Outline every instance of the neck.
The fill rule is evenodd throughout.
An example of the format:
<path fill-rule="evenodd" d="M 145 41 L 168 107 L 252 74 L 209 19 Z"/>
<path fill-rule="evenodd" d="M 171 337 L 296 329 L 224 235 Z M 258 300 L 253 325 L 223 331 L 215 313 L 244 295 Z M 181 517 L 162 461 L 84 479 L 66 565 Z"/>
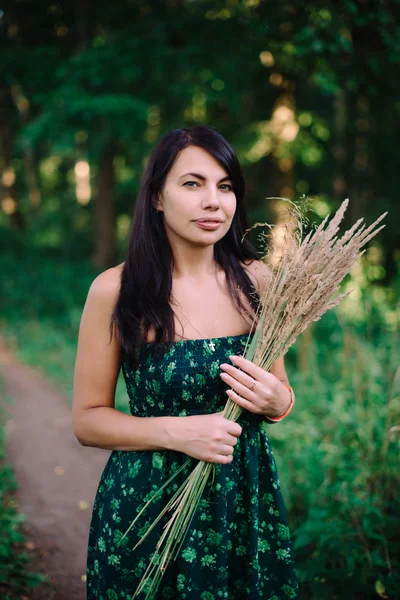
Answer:
<path fill-rule="evenodd" d="M 217 265 L 214 258 L 214 246 L 200 247 L 188 247 L 172 245 L 173 259 L 173 279 L 178 280 L 182 279 L 189 280 L 194 280 L 197 282 L 208 279 L 215 276 L 217 271 Z"/>

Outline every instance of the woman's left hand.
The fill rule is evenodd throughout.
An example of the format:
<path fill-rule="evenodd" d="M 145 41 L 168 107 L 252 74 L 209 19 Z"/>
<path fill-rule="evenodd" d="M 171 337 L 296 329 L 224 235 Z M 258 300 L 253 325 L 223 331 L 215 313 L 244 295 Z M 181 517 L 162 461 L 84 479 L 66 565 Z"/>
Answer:
<path fill-rule="evenodd" d="M 291 393 L 279 379 L 270 373 L 241 356 L 233 355 L 229 357 L 234 366 L 224 363 L 219 366 L 223 372 L 220 375 L 224 382 L 232 388 L 226 392 L 229 397 L 240 406 L 250 412 L 267 417 L 275 418 L 283 414 L 290 404 L 291 397 Z"/>

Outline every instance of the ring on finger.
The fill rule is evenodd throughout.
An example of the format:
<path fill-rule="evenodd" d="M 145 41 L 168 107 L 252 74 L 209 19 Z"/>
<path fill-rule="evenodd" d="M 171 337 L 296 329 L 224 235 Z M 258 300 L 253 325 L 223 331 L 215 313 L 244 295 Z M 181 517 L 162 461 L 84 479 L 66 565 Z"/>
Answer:
<path fill-rule="evenodd" d="M 256 380 L 254 378 L 252 382 L 252 383 L 249 389 L 253 392 L 256 384 Z"/>

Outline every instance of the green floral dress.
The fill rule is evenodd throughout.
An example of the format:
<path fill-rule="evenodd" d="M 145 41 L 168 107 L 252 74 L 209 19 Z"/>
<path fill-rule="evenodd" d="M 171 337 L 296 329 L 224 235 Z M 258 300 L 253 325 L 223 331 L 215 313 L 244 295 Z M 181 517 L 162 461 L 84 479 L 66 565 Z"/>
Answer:
<path fill-rule="evenodd" d="M 260 416 L 244 410 L 237 422 L 242 426 L 231 464 L 215 464 L 215 477 L 210 479 L 177 559 L 169 564 L 153 599 L 190 600 L 278 600 L 298 598 L 298 588 L 292 557 L 289 529 L 274 458 Z M 137 548 L 133 548 L 198 462 L 194 457 L 188 466 L 170 482 L 159 497 L 151 503 L 122 542 L 121 538 L 141 508 L 168 478 L 187 460 L 188 456 L 178 451 L 113 451 L 102 474 L 94 504 L 89 536 L 87 570 L 87 600 L 130 600 L 147 568 L 164 525 L 170 518 L 170 512 Z M 179 416 L 213 413 L 223 410 L 227 400 L 226 385 L 220 377 L 220 363 L 229 362 L 230 354 L 243 354 L 248 335 L 214 338 L 212 348 L 209 340 L 188 340 L 173 342 L 164 355 L 156 355 L 151 344 L 141 346 L 139 367 L 134 370 L 123 363 L 122 368 L 133 415 L 140 417 Z M 136 598 L 143 600 L 146 594 L 143 590 Z"/>

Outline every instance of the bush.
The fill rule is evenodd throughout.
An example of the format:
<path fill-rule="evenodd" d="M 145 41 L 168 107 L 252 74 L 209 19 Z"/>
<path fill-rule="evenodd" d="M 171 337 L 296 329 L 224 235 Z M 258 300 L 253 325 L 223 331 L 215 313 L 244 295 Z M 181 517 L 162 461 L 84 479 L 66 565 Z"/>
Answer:
<path fill-rule="evenodd" d="M 29 589 L 37 586 L 40 582 L 45 580 L 44 576 L 29 571 L 29 556 L 23 551 L 25 539 L 21 529 L 24 518 L 18 511 L 13 495 L 16 489 L 16 482 L 11 468 L 6 464 L 4 447 L 5 437 L 4 430 L 0 426 L 0 597 L 4 600 L 13 600 L 20 599 Z"/>
<path fill-rule="evenodd" d="M 332 328 L 330 335 L 319 336 L 319 328 L 315 326 L 314 337 L 308 335 L 307 343 L 301 342 L 294 351 L 298 359 L 302 351 L 308 354 L 308 368 L 294 373 L 290 378 L 297 395 L 297 406 L 291 417 L 279 427 L 267 428 L 276 455 L 285 499 L 288 507 L 295 553 L 295 562 L 301 584 L 302 597 L 320 600 L 351 598 L 400 598 L 400 509 L 398 457 L 400 440 L 396 427 L 400 422 L 400 347 L 396 336 L 382 330 L 380 338 L 370 339 L 365 335 L 356 334 L 350 326 Z"/>

